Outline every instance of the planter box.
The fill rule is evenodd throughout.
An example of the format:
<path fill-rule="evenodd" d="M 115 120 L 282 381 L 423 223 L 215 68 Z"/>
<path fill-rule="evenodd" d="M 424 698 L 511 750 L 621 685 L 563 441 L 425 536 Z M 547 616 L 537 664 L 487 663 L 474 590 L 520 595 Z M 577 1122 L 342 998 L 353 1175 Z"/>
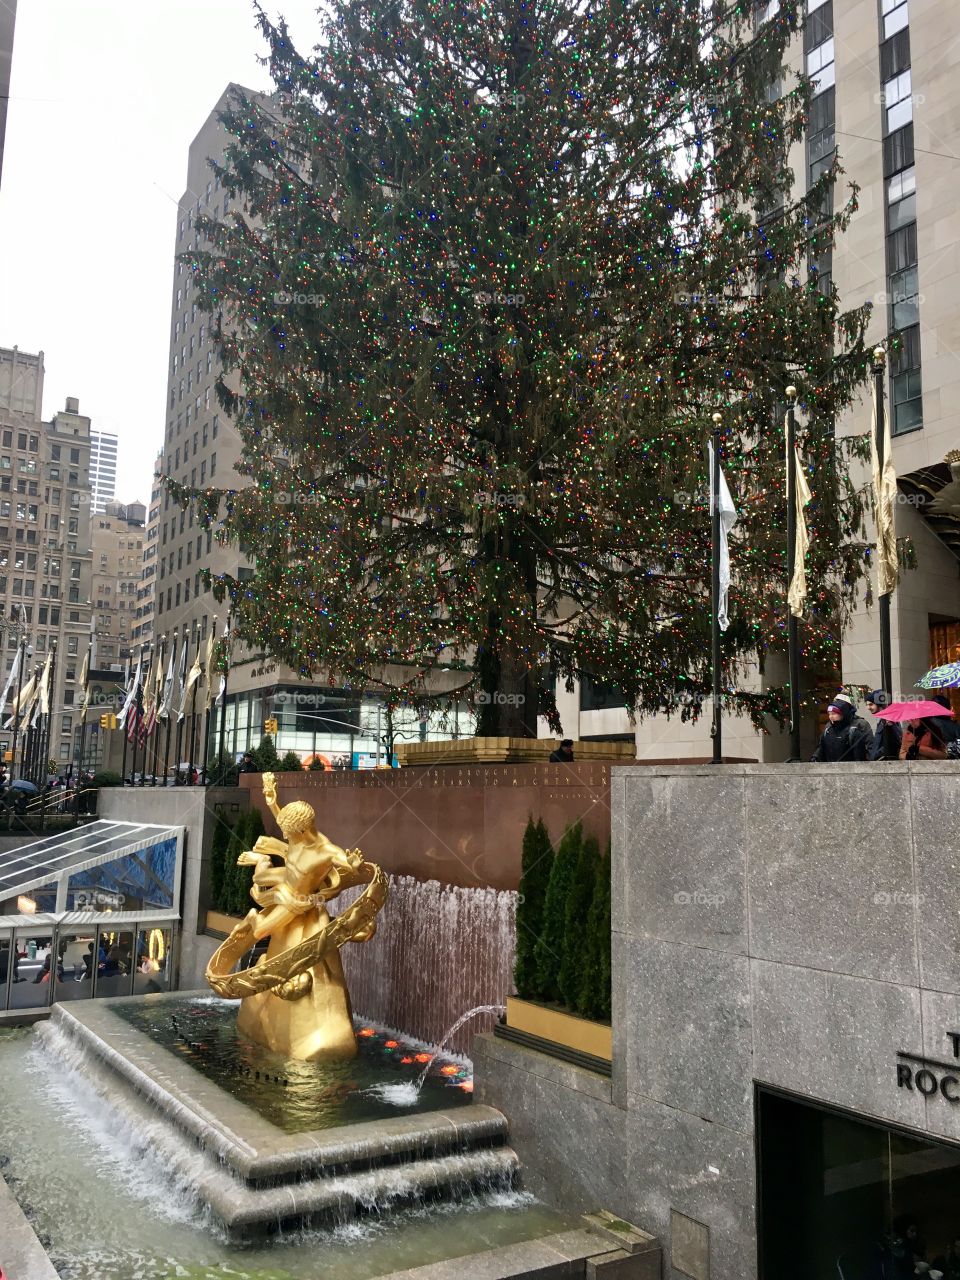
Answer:
<path fill-rule="evenodd" d="M 204 932 L 217 936 L 227 937 L 235 926 L 241 921 L 242 917 L 229 915 L 216 911 L 210 910 L 206 913 Z"/>
<path fill-rule="evenodd" d="M 462 739 L 395 745 L 395 754 L 401 766 L 513 763 L 547 763 L 549 756 L 559 745 L 559 739 L 536 739 L 501 737 L 467 737 Z M 628 763 L 636 759 L 636 750 L 633 742 L 576 741 L 573 746 L 574 762 L 581 763 L 600 761 Z"/>
<path fill-rule="evenodd" d="M 511 996 L 507 1000 L 506 1024 L 495 1027 L 495 1035 L 605 1075 L 611 1074 L 612 1054 L 612 1027 L 607 1024 L 595 1022 L 549 1006 Z"/>

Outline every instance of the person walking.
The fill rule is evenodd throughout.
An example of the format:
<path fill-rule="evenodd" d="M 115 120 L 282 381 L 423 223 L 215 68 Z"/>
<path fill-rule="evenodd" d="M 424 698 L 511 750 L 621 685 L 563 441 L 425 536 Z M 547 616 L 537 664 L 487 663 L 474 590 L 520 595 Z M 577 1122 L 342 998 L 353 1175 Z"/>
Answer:
<path fill-rule="evenodd" d="M 902 738 L 902 731 L 897 723 L 881 720 L 874 731 L 872 745 L 867 758 L 871 761 L 899 760 Z M 891 699 L 886 691 L 878 689 L 870 692 L 865 699 L 865 704 L 871 715 L 876 716 L 878 711 L 890 705 Z"/>
<path fill-rule="evenodd" d="M 865 761 L 873 739 L 873 735 L 867 722 L 856 714 L 856 705 L 848 695 L 838 693 L 827 707 L 828 724 L 811 759 L 815 762 L 840 763 Z"/>

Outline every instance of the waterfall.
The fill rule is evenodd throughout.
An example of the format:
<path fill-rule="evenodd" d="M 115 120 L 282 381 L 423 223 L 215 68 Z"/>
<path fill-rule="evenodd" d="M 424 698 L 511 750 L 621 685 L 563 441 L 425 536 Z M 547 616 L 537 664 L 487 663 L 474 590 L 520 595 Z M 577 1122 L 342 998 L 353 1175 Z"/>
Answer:
<path fill-rule="evenodd" d="M 417 1039 L 435 1045 L 464 1012 L 478 1005 L 503 1005 L 513 989 L 516 892 L 457 887 L 407 876 L 390 876 L 390 895 L 379 917 L 377 933 L 366 943 L 344 946 L 341 954 L 354 1011 L 365 1018 L 398 1029 Z M 497 1016 L 493 1013 L 479 1016 L 460 1030 L 448 1046 L 457 1053 L 468 1053 L 474 1033 L 491 1029 Z M 352 895 L 344 894 L 340 901 L 345 905 Z"/>

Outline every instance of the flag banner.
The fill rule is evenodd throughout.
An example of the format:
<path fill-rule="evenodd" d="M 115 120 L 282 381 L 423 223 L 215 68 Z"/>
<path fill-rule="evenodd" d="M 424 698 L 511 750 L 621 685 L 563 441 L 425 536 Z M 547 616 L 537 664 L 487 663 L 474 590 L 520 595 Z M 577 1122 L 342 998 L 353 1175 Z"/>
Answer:
<path fill-rule="evenodd" d="M 718 624 L 721 631 L 725 631 L 729 627 L 728 596 L 731 583 L 731 571 L 728 538 L 737 521 L 737 513 L 721 467 L 718 482 L 719 493 L 718 497 L 720 536 L 719 558 L 720 598 L 718 613 Z M 715 458 L 712 440 L 708 445 L 710 472 L 711 518 L 713 515 L 714 475 Z"/>
<path fill-rule="evenodd" d="M 216 634 L 216 616 L 214 614 L 207 641 L 204 666 L 205 689 L 204 694 L 204 711 L 209 713 L 212 703 L 212 694 L 215 672 L 217 643 Z"/>
<path fill-rule="evenodd" d="M 135 704 L 138 689 L 141 683 L 142 667 L 142 652 L 139 656 L 135 673 L 127 688 L 124 704 L 118 717 L 118 727 L 125 728 L 127 724 L 127 720 L 132 708 Z"/>
<path fill-rule="evenodd" d="M 187 701 L 190 691 L 201 673 L 199 643 L 195 658 L 188 675 L 185 675 L 187 654 L 189 643 L 185 640 L 180 671 L 180 687 L 181 691 L 179 712 L 177 719 L 179 724 L 185 718 Z"/>
<path fill-rule="evenodd" d="M 883 452 L 884 461 L 881 467 L 877 443 L 877 427 L 879 411 L 876 390 L 877 379 L 873 379 L 873 391 L 871 436 L 871 453 L 877 541 L 878 596 L 891 594 L 898 585 L 899 573 L 894 513 L 897 489 L 896 474 L 892 457 L 892 440 L 889 414 L 884 414 Z"/>
<path fill-rule="evenodd" d="M 6 705 L 7 701 L 11 694 L 19 675 L 20 671 L 22 650 L 22 644 L 16 648 L 14 659 L 3 690 L 2 696 L 0 696 L 0 713 Z"/>
<path fill-rule="evenodd" d="M 50 683 L 52 656 L 52 652 L 47 655 L 41 675 L 39 690 L 39 713 L 48 716 L 50 708 Z"/>
<path fill-rule="evenodd" d="M 230 631 L 230 620 L 229 615 L 224 628 L 221 644 L 220 660 L 224 664 L 220 674 L 219 687 L 215 701 L 215 705 L 220 706 L 226 690 L 227 680 L 227 672 L 230 660 L 230 645 L 229 641 Z"/>
<path fill-rule="evenodd" d="M 803 617 L 807 593 L 806 565 L 805 561 L 809 546 L 809 538 L 804 510 L 813 498 L 799 451 L 795 446 L 794 453 L 794 462 L 796 481 L 796 492 L 790 496 L 790 500 L 796 504 L 796 525 L 794 574 L 788 590 L 788 603 L 792 616 Z"/>
<path fill-rule="evenodd" d="M 177 647 L 176 634 L 171 639 L 171 643 L 166 673 L 163 683 L 162 695 L 158 712 L 158 718 L 164 721 L 168 720 L 172 704 L 176 666 L 176 651 Z"/>
<path fill-rule="evenodd" d="M 4 730 L 11 728 L 18 714 L 24 714 L 27 708 L 32 705 L 32 700 L 37 690 L 37 678 L 35 674 L 20 690 L 19 698 L 15 695 L 13 699 L 11 716 L 3 725 Z"/>
<path fill-rule="evenodd" d="M 86 717 L 89 707 L 90 692 L 88 687 L 89 681 L 90 659 L 90 646 L 85 654 L 80 676 L 80 682 L 83 693 L 83 698 L 80 715 L 81 724 Z"/>

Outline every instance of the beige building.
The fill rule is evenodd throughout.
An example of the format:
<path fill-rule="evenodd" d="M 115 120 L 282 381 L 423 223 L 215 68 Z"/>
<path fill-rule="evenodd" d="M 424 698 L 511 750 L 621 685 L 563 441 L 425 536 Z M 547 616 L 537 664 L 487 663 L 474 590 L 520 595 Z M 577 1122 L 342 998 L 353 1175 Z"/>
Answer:
<path fill-rule="evenodd" d="M 43 663 L 51 651 L 56 649 L 48 756 L 64 768 L 74 760 L 82 697 L 77 681 L 89 638 L 91 572 L 89 463 L 90 455 L 90 419 L 80 414 L 78 401 L 72 397 L 48 424 L 41 421 L 44 370 L 43 353 L 32 355 L 13 349 L 0 349 L 0 617 L 3 621 L 4 681 L 21 638 L 27 639 L 28 670 Z M 12 746 L 12 733 L 0 733 L 0 745 L 5 752 Z"/>
<path fill-rule="evenodd" d="M 91 552 L 92 556 L 91 597 L 93 605 L 97 668 L 123 666 L 133 651 L 137 618 L 138 594 L 141 585 L 144 553 L 146 509 L 142 503 L 124 504 L 108 501 L 104 511 L 91 515 Z"/>
<path fill-rule="evenodd" d="M 143 545 L 143 556 L 140 582 L 137 589 L 135 621 L 132 631 L 133 643 L 139 646 L 151 643 L 154 638 L 157 576 L 159 561 L 158 554 L 161 522 L 160 517 L 163 505 L 163 489 L 159 477 L 163 470 L 163 454 L 161 450 L 154 464 L 154 473 L 151 479 L 151 494 Z"/>

